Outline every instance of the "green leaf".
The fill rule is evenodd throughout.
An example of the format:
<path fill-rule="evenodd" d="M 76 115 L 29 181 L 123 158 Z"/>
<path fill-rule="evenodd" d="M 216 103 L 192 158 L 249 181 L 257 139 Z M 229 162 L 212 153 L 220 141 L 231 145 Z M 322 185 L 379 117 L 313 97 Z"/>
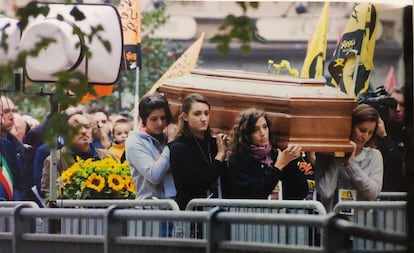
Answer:
<path fill-rule="evenodd" d="M 230 50 L 230 42 L 235 41 L 241 42 L 240 50 L 243 55 L 250 54 L 251 48 L 249 44 L 255 40 L 260 42 L 264 42 L 266 40 L 264 38 L 259 36 L 254 22 L 251 18 L 246 15 L 248 8 L 252 8 L 257 9 L 259 6 L 259 2 L 237 2 L 237 5 L 242 8 L 243 15 L 239 16 L 229 15 L 225 18 L 219 28 L 220 33 L 214 36 L 210 40 L 210 42 L 217 44 L 216 47 L 220 54 L 227 55 Z"/>
<path fill-rule="evenodd" d="M 80 21 L 86 19 L 86 17 L 83 12 L 79 10 L 80 9 L 75 6 L 74 6 L 70 12 L 71 16 L 73 16 L 75 20 L 76 21 Z"/>

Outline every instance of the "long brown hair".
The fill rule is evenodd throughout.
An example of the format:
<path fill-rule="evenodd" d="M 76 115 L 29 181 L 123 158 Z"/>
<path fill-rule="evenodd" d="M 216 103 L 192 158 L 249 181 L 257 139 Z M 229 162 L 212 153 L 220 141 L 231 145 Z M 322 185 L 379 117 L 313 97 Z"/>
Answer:
<path fill-rule="evenodd" d="M 271 122 L 264 111 L 255 108 L 251 108 L 241 112 L 238 117 L 233 128 L 232 136 L 231 151 L 234 154 L 245 154 L 252 143 L 251 139 L 251 135 L 255 130 L 255 125 L 259 118 L 264 117 L 268 126 L 269 130 L 269 141 L 273 140 L 272 139 Z"/>
<path fill-rule="evenodd" d="M 182 104 L 181 111 L 181 112 L 178 118 L 178 121 L 176 133 L 174 139 L 191 137 L 192 135 L 187 121 L 184 121 L 183 116 L 185 114 L 189 114 L 191 107 L 194 103 L 203 103 L 207 105 L 210 111 L 211 106 L 207 99 L 203 96 L 197 93 L 193 93 L 186 96 Z M 206 132 L 210 132 L 210 128 L 208 128 Z"/>

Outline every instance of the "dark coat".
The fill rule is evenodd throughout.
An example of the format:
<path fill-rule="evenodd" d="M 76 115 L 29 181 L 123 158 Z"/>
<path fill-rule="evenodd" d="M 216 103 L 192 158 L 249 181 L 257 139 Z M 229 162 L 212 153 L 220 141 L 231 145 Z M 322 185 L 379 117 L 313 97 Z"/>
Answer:
<path fill-rule="evenodd" d="M 241 155 L 235 154 L 230 157 L 229 162 L 229 166 L 230 180 L 232 188 L 232 198 L 266 199 L 273 190 L 280 179 L 282 182 L 283 192 L 283 199 L 300 200 L 304 199 L 308 192 L 308 185 L 306 176 L 299 169 L 298 165 L 299 159 L 294 160 L 291 162 L 281 171 L 273 166 L 274 163 L 267 165 L 260 162 L 249 155 Z M 273 150 L 271 156 L 274 162 L 277 156 Z"/>
<path fill-rule="evenodd" d="M 169 144 L 170 152 L 170 164 L 177 192 L 176 201 L 181 209 L 183 210 L 191 199 L 196 198 L 207 198 L 207 191 L 213 183 L 215 183 L 220 176 L 221 178 L 223 193 L 224 197 L 228 195 L 228 172 L 226 163 L 214 159 L 217 153 L 217 146 L 215 140 L 209 135 L 203 140 L 197 139 L 203 151 L 201 151 L 194 137 L 186 138 L 181 138 L 174 141 Z M 209 157 L 208 153 L 208 144 L 210 147 L 210 151 L 211 163 L 208 161 Z"/>
<path fill-rule="evenodd" d="M 387 128 L 387 136 L 383 138 L 377 138 L 376 143 L 378 147 L 381 152 L 383 159 L 384 167 L 383 186 L 382 191 L 393 192 L 403 192 L 407 191 L 406 172 L 404 166 L 404 158 L 406 151 L 406 143 L 409 139 L 408 134 L 405 128 L 401 125 L 390 122 L 386 122 L 385 124 Z"/>
<path fill-rule="evenodd" d="M 13 195 L 14 200 L 18 201 L 29 200 L 33 200 L 31 189 L 32 185 L 33 187 L 32 172 L 26 163 L 27 150 L 23 144 L 23 143 L 18 140 L 14 135 L 9 132 L 6 137 L 9 142 L 11 143 L 13 152 L 16 158 L 16 164 L 14 168 L 12 168 L 13 173 L 14 177 L 14 191 Z"/>

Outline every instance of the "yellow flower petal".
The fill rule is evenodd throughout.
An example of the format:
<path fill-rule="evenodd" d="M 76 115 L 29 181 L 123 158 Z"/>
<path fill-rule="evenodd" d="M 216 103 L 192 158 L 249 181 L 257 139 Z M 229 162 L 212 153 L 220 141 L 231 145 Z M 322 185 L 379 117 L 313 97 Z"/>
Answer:
<path fill-rule="evenodd" d="M 93 189 L 98 192 L 101 192 L 105 185 L 105 180 L 102 176 L 94 174 L 93 174 L 89 176 L 87 180 L 86 187 Z"/>
<path fill-rule="evenodd" d="M 124 179 L 123 180 L 121 176 L 114 174 L 110 174 L 108 178 L 108 184 L 110 188 L 116 191 L 120 191 L 124 188 L 125 184 Z"/>

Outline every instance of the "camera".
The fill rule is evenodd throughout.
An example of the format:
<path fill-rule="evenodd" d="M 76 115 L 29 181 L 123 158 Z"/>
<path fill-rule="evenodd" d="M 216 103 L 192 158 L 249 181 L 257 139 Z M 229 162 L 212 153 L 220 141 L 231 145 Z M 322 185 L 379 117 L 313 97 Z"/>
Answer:
<path fill-rule="evenodd" d="M 375 108 L 380 113 L 381 117 L 386 116 L 387 114 L 387 109 L 390 108 L 394 108 L 394 110 L 397 106 L 397 101 L 389 95 L 384 86 L 379 86 L 373 91 L 366 92 L 359 95 L 358 94 L 357 101 L 358 103 L 362 103 L 367 104 Z"/>

